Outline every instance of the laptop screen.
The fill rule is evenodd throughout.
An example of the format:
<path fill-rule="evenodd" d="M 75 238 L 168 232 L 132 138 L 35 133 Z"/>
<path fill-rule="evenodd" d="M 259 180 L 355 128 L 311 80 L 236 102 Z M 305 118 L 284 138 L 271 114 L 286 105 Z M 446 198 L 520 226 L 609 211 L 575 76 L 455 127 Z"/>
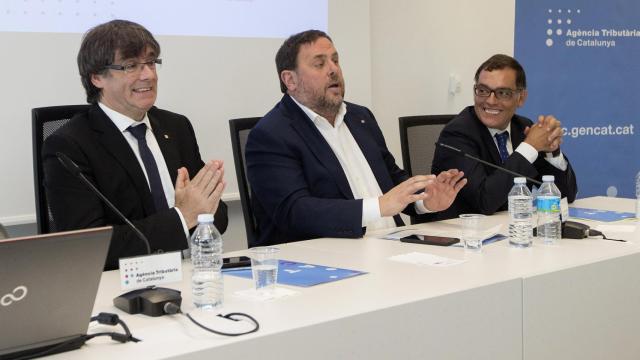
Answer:
<path fill-rule="evenodd" d="M 86 333 L 107 253 L 112 231 L 111 227 L 100 228 L 0 240 L 0 324 L 0 355 L 58 343 Z"/>

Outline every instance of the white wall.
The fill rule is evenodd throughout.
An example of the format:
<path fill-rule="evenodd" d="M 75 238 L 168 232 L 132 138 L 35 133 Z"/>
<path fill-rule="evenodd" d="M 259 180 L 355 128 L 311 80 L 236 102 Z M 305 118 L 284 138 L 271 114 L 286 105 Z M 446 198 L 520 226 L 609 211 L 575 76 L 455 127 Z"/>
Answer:
<path fill-rule="evenodd" d="M 515 0 L 457 0 L 447 1 L 401 0 L 395 1 L 371 0 L 371 45 L 373 110 L 383 130 L 388 145 L 396 158 L 398 164 L 402 163 L 400 150 L 398 116 L 437 114 L 458 114 L 464 107 L 472 104 L 473 77 L 477 68 L 482 62 L 495 53 L 513 54 L 515 11 Z M 448 94 L 449 74 L 457 74 L 461 82 L 461 92 L 452 96 Z"/>
<path fill-rule="evenodd" d="M 475 70 L 480 63 L 494 53 L 513 54 L 514 0 L 454 0 L 447 2 L 431 0 L 329 0 L 329 31 L 340 54 L 346 81 L 346 99 L 372 108 L 381 126 L 390 149 L 401 164 L 397 118 L 404 115 L 456 113 L 472 102 L 472 80 Z M 253 39 L 159 36 L 166 65 L 160 70 L 159 106 L 187 115 L 193 121 L 204 158 L 222 158 L 226 161 L 227 196 L 232 198 L 237 190 L 227 123 L 229 118 L 262 115 L 272 107 L 281 96 L 275 71 L 274 56 L 283 39 Z M 0 33 L 0 42 L 3 55 L 0 59 L 3 79 L 0 89 L 0 128 L 4 141 L 0 142 L 0 161 L 4 170 L 0 180 L 0 223 L 11 224 L 35 221 L 32 167 L 30 109 L 34 107 L 84 102 L 84 93 L 78 78 L 75 59 L 81 38 L 81 34 Z M 452 97 L 447 93 L 450 73 L 457 74 L 461 81 L 461 92 Z M 244 233 L 242 220 L 232 218 L 230 224 L 234 239 Z M 245 240 L 237 238 L 238 246 Z"/>
<path fill-rule="evenodd" d="M 227 199 L 237 198 L 237 187 L 227 121 L 232 118 L 263 115 L 281 98 L 274 60 L 275 54 L 284 39 L 254 39 L 166 36 L 158 36 L 165 64 L 159 71 L 159 94 L 157 106 L 189 116 L 194 126 L 203 158 L 223 159 L 226 165 Z M 0 129 L 3 139 L 0 143 L 0 163 L 4 170 L 0 180 L 0 223 L 11 225 L 36 221 L 33 188 L 31 126 L 30 109 L 35 107 L 84 103 L 85 96 L 77 74 L 76 57 L 82 34 L 7 33 L 0 32 L 0 67 L 3 73 L 0 89 Z M 329 31 L 342 51 L 344 68 L 350 82 L 349 92 L 350 100 L 371 105 L 370 14 L 368 0 L 329 0 Z M 242 226 L 242 222 L 232 220 L 231 226 Z"/>

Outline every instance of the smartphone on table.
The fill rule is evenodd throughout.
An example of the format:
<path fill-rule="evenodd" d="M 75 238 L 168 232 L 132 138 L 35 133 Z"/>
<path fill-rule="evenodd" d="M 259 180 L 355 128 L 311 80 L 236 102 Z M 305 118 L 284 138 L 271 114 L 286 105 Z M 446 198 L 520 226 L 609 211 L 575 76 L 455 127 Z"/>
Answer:
<path fill-rule="evenodd" d="M 449 246 L 460 242 L 460 239 L 451 237 L 447 237 L 427 235 L 412 235 L 400 239 L 401 242 L 413 243 L 429 245 L 445 246 Z"/>
<path fill-rule="evenodd" d="M 223 258 L 223 263 L 222 267 L 223 269 L 232 268 L 243 267 L 247 267 L 251 266 L 251 260 L 249 257 L 243 256 L 238 256 L 236 257 L 229 257 Z"/>

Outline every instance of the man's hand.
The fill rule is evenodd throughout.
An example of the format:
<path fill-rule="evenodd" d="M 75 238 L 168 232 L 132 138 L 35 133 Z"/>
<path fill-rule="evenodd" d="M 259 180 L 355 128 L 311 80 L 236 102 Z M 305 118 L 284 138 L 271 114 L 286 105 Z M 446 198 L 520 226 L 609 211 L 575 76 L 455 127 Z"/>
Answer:
<path fill-rule="evenodd" d="M 426 194 L 422 192 L 416 193 L 426 188 L 428 182 L 432 182 L 436 180 L 436 175 L 419 175 L 408 179 L 394 187 L 385 194 L 379 197 L 379 205 L 381 214 L 383 217 L 396 215 L 400 212 L 409 204 L 426 198 Z"/>
<path fill-rule="evenodd" d="M 451 170 L 441 172 L 437 177 L 435 181 L 428 182 L 425 188 L 425 193 L 426 195 L 423 201 L 424 206 L 431 211 L 441 211 L 449 208 L 455 199 L 458 193 L 467 183 L 467 179 L 463 179 L 464 173 L 456 169 L 449 169 Z"/>
<path fill-rule="evenodd" d="M 534 147 L 537 151 L 552 152 L 559 149 L 560 145 L 562 142 L 562 135 L 563 135 L 560 121 L 551 115 L 546 116 L 540 115 L 538 118 L 538 122 L 531 127 L 527 127 L 525 130 L 525 135 L 526 137 L 524 141 Z"/>
<path fill-rule="evenodd" d="M 188 171 L 183 167 L 179 169 L 175 187 L 175 206 L 180 209 L 189 229 L 193 227 L 197 224 L 197 215 L 204 213 L 215 213 L 226 184 L 223 179 L 224 174 L 223 161 L 209 161 L 196 175 L 192 180 L 189 177 Z"/>
<path fill-rule="evenodd" d="M 433 175 L 421 175 L 413 177 L 396 186 L 379 198 L 380 211 L 382 216 L 393 216 L 399 213 L 409 204 L 422 200 L 426 208 L 432 211 L 438 211 L 443 210 L 449 207 L 455 198 L 460 189 L 466 184 L 466 179 L 462 179 L 463 173 L 457 170 L 450 170 L 441 173 L 437 176 Z"/>

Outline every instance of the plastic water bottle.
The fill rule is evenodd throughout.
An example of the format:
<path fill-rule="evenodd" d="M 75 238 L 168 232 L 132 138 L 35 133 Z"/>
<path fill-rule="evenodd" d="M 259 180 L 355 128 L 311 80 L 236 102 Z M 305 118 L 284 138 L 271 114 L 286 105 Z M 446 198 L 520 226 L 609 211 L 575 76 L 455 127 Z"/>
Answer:
<path fill-rule="evenodd" d="M 561 195 L 559 190 L 554 183 L 554 176 L 550 175 L 546 175 L 542 177 L 543 183 L 539 189 L 537 200 L 537 210 L 538 216 L 537 225 L 537 236 L 546 244 L 552 244 L 561 238 L 560 199 Z"/>
<path fill-rule="evenodd" d="M 636 176 L 635 183 L 636 201 L 636 219 L 640 220 L 640 171 L 639 171 Z"/>
<path fill-rule="evenodd" d="M 221 271 L 222 263 L 222 237 L 216 228 L 213 223 L 214 219 L 213 214 L 200 214 L 198 217 L 198 225 L 191 238 L 191 257 L 193 266 L 192 275 L 192 294 L 195 307 L 206 309 L 212 309 L 222 305 L 224 296 L 223 280 Z"/>
<path fill-rule="evenodd" d="M 532 245 L 533 222 L 532 199 L 532 195 L 526 185 L 526 179 L 523 177 L 516 177 L 514 180 L 514 185 L 508 195 L 508 207 L 510 216 L 509 231 L 509 241 L 512 246 L 519 247 L 528 247 Z"/>
<path fill-rule="evenodd" d="M 538 187 L 535 185 L 533 185 L 531 190 L 532 198 L 532 215 L 533 213 L 532 219 L 532 223 L 534 228 L 538 227 L 537 226 L 537 214 L 538 216 L 537 207 L 537 198 L 539 191 Z"/>

